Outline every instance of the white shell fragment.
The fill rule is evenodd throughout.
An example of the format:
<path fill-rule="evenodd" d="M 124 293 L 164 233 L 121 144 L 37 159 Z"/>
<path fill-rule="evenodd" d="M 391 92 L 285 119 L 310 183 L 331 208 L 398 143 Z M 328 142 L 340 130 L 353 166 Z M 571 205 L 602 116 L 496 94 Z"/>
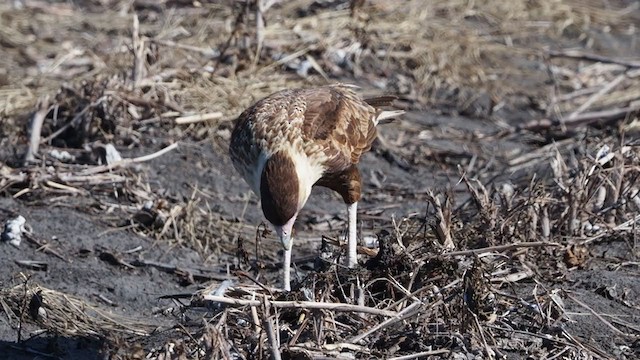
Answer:
<path fill-rule="evenodd" d="M 615 157 L 615 153 L 611 151 L 610 147 L 604 143 L 597 152 L 595 158 L 595 162 L 598 163 L 592 166 L 588 173 L 589 178 L 595 171 L 598 165 L 603 166 L 609 162 Z M 585 182 L 588 183 L 589 179 Z"/>
<path fill-rule="evenodd" d="M 26 231 L 24 226 L 26 223 L 26 219 L 20 215 L 15 218 L 10 219 L 5 223 L 3 232 L 0 237 L 3 242 L 8 242 L 12 245 L 17 247 L 20 245 L 22 238 L 22 234 Z"/>
<path fill-rule="evenodd" d="M 605 144 L 598 151 L 596 155 L 596 161 L 601 165 L 603 165 L 610 161 L 615 155 L 615 154 L 610 152 L 610 148 L 609 146 Z"/>
<path fill-rule="evenodd" d="M 106 156 L 105 154 L 106 161 L 109 165 L 122 160 L 122 158 L 120 154 L 112 144 L 108 144 L 104 146 L 105 150 Z"/>
<path fill-rule="evenodd" d="M 77 158 L 68 152 L 63 150 L 61 151 L 57 149 L 54 149 L 49 152 L 50 156 L 62 162 L 66 163 L 70 163 L 75 161 L 76 159 Z"/>
<path fill-rule="evenodd" d="M 378 238 L 375 236 L 366 235 L 362 238 L 365 247 L 373 249 L 377 248 L 379 246 L 378 242 Z"/>
<path fill-rule="evenodd" d="M 235 284 L 232 280 L 224 280 L 219 286 L 217 289 L 211 292 L 211 295 L 218 296 L 224 296 L 227 290 Z"/>

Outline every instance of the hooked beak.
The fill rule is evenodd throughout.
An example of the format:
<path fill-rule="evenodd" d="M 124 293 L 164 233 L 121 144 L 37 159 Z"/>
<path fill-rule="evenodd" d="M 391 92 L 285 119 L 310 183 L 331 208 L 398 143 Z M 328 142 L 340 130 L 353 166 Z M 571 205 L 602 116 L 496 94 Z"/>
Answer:
<path fill-rule="evenodd" d="M 296 217 L 294 216 L 282 226 L 274 226 L 278 237 L 280 240 L 285 250 L 290 250 L 292 245 L 292 235 L 293 227 Z"/>

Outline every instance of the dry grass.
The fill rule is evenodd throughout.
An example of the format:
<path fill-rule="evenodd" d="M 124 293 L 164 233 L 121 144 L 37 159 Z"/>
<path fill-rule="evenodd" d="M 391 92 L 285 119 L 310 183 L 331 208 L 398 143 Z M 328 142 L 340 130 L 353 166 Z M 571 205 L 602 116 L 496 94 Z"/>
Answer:
<path fill-rule="evenodd" d="M 216 283 L 197 293 L 183 311 L 207 310 L 206 324 L 191 334 L 187 348 L 200 350 L 202 356 L 215 358 L 261 356 L 277 356 L 298 358 L 337 357 L 383 357 L 400 359 L 432 355 L 453 356 L 470 353 L 481 357 L 501 357 L 525 347 L 529 355 L 540 357 L 564 356 L 573 359 L 582 354 L 605 358 L 610 355 L 591 344 L 584 343 L 564 327 L 572 321 L 566 306 L 577 307 L 593 313 L 618 336 L 631 340 L 640 336 L 639 329 L 623 319 L 603 317 L 563 287 L 545 288 L 540 280 L 555 278 L 592 261 L 588 248 L 595 242 L 604 242 L 634 234 L 640 208 L 637 188 L 640 160 L 637 151 L 625 147 L 612 149 L 611 157 L 598 160 L 588 157 L 577 159 L 575 171 L 566 167 L 565 155 L 558 153 L 545 164 L 554 171 L 530 181 L 506 185 L 482 183 L 463 177 L 471 199 L 463 204 L 433 199 L 434 213 L 452 213 L 441 225 L 450 231 L 455 248 L 447 250 L 443 245 L 438 226 L 427 218 L 408 218 L 398 222 L 393 232 L 381 231 L 378 236 L 381 251 L 359 271 L 349 271 L 336 265 L 329 252 L 328 262 L 304 278 L 290 294 L 262 284 Z M 516 289 L 516 284 L 527 284 L 528 292 Z M 151 356 L 160 356 L 166 349 L 153 351 Z M 585 144 L 590 149 L 597 150 L 596 144 Z M 362 301 L 358 301 L 358 291 L 363 292 Z M 627 306 L 638 306 L 632 300 Z"/>
<path fill-rule="evenodd" d="M 1 297 L 0 304 L 5 315 L 10 322 L 19 324 L 21 328 L 23 323 L 30 322 L 35 323 L 43 330 L 62 336 L 74 336 L 94 338 L 101 338 L 108 337 L 114 334 L 127 335 L 148 336 L 153 329 L 152 325 L 146 324 L 142 321 L 116 315 L 82 299 L 65 293 L 33 284 L 23 275 L 23 284 L 8 288 L 4 288 L 0 290 Z"/>

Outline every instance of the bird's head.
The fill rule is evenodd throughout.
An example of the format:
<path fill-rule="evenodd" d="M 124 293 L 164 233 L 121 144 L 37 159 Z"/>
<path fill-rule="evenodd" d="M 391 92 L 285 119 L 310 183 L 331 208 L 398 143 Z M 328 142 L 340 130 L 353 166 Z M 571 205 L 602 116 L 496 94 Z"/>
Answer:
<path fill-rule="evenodd" d="M 260 184 L 260 193 L 262 209 L 267 220 L 272 223 L 281 242 L 284 248 L 288 250 L 291 248 L 291 243 L 293 227 L 298 212 L 302 207 L 306 198 L 301 203 L 300 194 L 300 184 L 294 162 L 285 152 L 277 152 L 266 161 L 261 177 Z"/>

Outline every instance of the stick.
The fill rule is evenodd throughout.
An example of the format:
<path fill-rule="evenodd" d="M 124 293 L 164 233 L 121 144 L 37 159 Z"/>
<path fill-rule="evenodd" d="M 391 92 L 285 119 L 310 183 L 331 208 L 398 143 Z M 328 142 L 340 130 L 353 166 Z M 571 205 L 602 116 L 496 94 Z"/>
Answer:
<path fill-rule="evenodd" d="M 35 156 L 38 152 L 40 141 L 42 126 L 45 118 L 49 111 L 50 102 L 48 96 L 43 98 L 39 99 L 37 106 L 38 110 L 33 114 L 32 119 L 30 133 L 30 139 L 29 146 L 26 153 L 24 161 L 25 165 L 31 163 L 35 161 Z"/>
<path fill-rule="evenodd" d="M 261 74 L 270 70 L 275 67 L 285 64 L 290 61 L 302 55 L 304 55 L 310 51 L 311 49 L 310 47 L 306 47 L 286 56 L 282 58 L 277 61 L 270 63 L 257 71 L 259 72 L 257 73 Z"/>
<path fill-rule="evenodd" d="M 485 252 L 496 252 L 501 251 L 512 250 L 521 248 L 540 247 L 544 247 L 548 246 L 555 247 L 562 246 L 558 243 L 544 242 L 521 242 L 519 243 L 510 244 L 494 246 L 483 248 L 459 251 L 443 253 L 442 256 L 456 256 L 477 254 Z"/>
<path fill-rule="evenodd" d="M 270 301 L 270 305 L 275 308 L 315 309 L 348 312 L 361 312 L 388 317 L 396 317 L 398 313 L 391 311 L 363 306 L 349 304 L 321 302 L 303 301 Z M 260 306 L 262 301 L 256 300 L 252 300 L 236 299 L 222 296 L 204 295 L 200 299 L 207 301 L 218 302 L 231 305 L 244 306 Z"/>
<path fill-rule="evenodd" d="M 587 125 L 594 121 L 601 120 L 608 121 L 615 120 L 629 113 L 640 109 L 640 102 L 635 102 L 626 107 L 590 112 L 577 115 L 570 119 L 565 120 L 562 125 L 570 125 L 574 126 Z M 547 129 L 553 126 L 560 125 L 560 120 L 544 118 L 530 121 L 521 126 L 517 126 L 515 130 L 522 130 L 537 131 Z"/>
<path fill-rule="evenodd" d="M 446 349 L 440 349 L 438 350 L 426 351 L 418 353 L 403 356 L 390 358 L 389 360 L 409 360 L 424 357 L 426 357 L 430 355 L 438 355 L 443 354 L 450 353 L 450 350 Z"/>
<path fill-rule="evenodd" d="M 256 0 L 256 51 L 254 60 L 254 64 L 258 63 L 264 39 L 264 30 L 265 26 L 264 21 L 264 13 L 266 10 L 264 0 Z"/>
<path fill-rule="evenodd" d="M 567 146 L 571 146 L 575 144 L 575 139 L 567 139 L 550 143 L 531 152 L 526 153 L 520 156 L 508 160 L 508 165 L 512 167 L 510 171 L 514 172 L 513 167 L 535 160 L 536 162 L 541 161 L 538 159 L 543 159 L 545 162 L 547 158 L 555 155 L 557 153 L 558 149 Z"/>
<path fill-rule="evenodd" d="M 627 60 L 612 58 L 600 55 L 594 54 L 589 54 L 585 53 L 575 50 L 549 50 L 547 55 L 554 57 L 563 57 L 575 59 L 587 60 L 597 62 L 617 64 L 629 67 L 636 68 L 640 67 L 640 61 Z"/>
<path fill-rule="evenodd" d="M 174 120 L 176 124 L 180 125 L 189 124 L 211 120 L 216 120 L 222 118 L 223 114 L 222 112 L 213 112 L 211 113 L 203 114 L 199 114 L 187 116 L 183 116 L 179 117 Z"/>
<path fill-rule="evenodd" d="M 281 355 L 280 353 L 278 340 L 275 334 L 273 324 L 270 318 L 269 309 L 270 309 L 269 302 L 263 297 L 264 321 L 263 320 L 268 339 L 271 345 L 271 351 L 273 360 L 281 360 Z"/>
<path fill-rule="evenodd" d="M 140 39 L 139 32 L 139 21 L 138 17 L 136 13 L 133 14 L 132 43 L 132 49 L 134 56 L 134 65 L 132 73 L 133 87 L 134 89 L 138 87 L 143 76 L 144 66 L 144 42 Z"/>
<path fill-rule="evenodd" d="M 451 227 L 451 213 L 449 199 L 445 197 L 445 205 L 444 207 L 439 199 L 430 189 L 427 194 L 427 198 L 435 209 L 436 214 L 436 223 L 433 227 L 440 243 L 445 249 L 450 250 L 456 249 L 452 239 L 450 227 Z"/>
<path fill-rule="evenodd" d="M 574 301 L 589 311 L 608 327 L 613 330 L 616 334 L 625 336 L 629 335 L 614 326 L 609 322 L 606 320 L 599 314 L 593 310 L 593 309 L 583 302 L 579 300 L 570 294 L 571 293 L 566 292 L 567 296 Z"/>
<path fill-rule="evenodd" d="M 256 0 L 256 51 L 254 61 L 254 65 L 258 63 L 261 51 L 263 46 L 265 34 L 264 36 L 265 25 L 264 18 L 266 12 L 276 3 L 281 0 Z"/>
<path fill-rule="evenodd" d="M 72 193 L 79 194 L 86 194 L 90 193 L 87 190 L 83 189 L 78 189 L 74 187 L 58 183 L 54 181 L 49 180 L 45 180 L 44 183 L 49 186 L 55 189 L 62 190 Z"/>
<path fill-rule="evenodd" d="M 628 226 L 633 224 L 636 222 L 640 221 L 640 215 L 638 215 L 634 217 L 634 218 L 627 221 L 614 227 L 610 230 L 616 231 L 617 230 L 621 230 Z M 602 231 L 602 232 L 592 237 L 581 242 L 580 245 L 585 245 L 590 243 L 606 235 L 610 234 L 610 232 L 604 231 Z"/>
<path fill-rule="evenodd" d="M 640 103 L 632 103 L 630 106 L 605 110 L 590 112 L 577 115 L 571 119 L 564 122 L 564 125 L 571 125 L 575 126 L 582 125 L 587 125 L 593 121 L 602 120 L 607 121 L 614 120 L 631 112 L 640 109 Z"/>
<path fill-rule="evenodd" d="M 121 166 L 125 166 L 130 164 L 148 161 L 161 156 L 168 152 L 178 147 L 178 143 L 174 143 L 154 153 L 135 158 L 129 158 L 120 160 L 107 165 L 97 166 L 88 169 L 80 173 L 80 175 L 90 175 L 112 170 L 116 168 Z"/>
<path fill-rule="evenodd" d="M 400 312 L 395 314 L 394 316 L 375 326 L 369 330 L 362 334 L 351 338 L 348 342 L 353 343 L 357 343 L 373 333 L 391 325 L 397 322 L 402 320 L 407 317 L 423 303 L 419 302 L 414 302 Z M 442 301 L 439 300 L 430 306 L 434 306 Z"/>
<path fill-rule="evenodd" d="M 605 94 L 610 91 L 619 84 L 627 77 L 623 74 L 618 76 L 597 92 L 591 96 L 577 109 L 572 112 L 566 119 L 571 120 L 573 119 L 588 108 L 596 101 Z"/>

